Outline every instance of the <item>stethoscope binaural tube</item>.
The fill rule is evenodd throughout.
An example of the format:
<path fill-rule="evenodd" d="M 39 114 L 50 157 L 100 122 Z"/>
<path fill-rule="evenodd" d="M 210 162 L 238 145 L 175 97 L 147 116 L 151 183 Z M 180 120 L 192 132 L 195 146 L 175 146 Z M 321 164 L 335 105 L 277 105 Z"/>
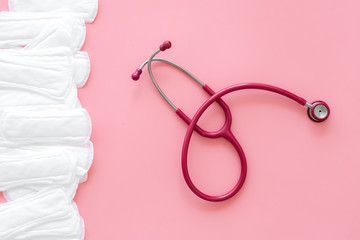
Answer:
<path fill-rule="evenodd" d="M 256 89 L 270 91 L 282 95 L 291 99 L 308 108 L 308 115 L 310 119 L 316 122 L 320 122 L 324 121 L 329 117 L 330 109 L 326 103 L 322 101 L 316 101 L 311 104 L 304 99 L 288 91 L 274 86 L 257 83 L 246 83 L 234 85 L 223 89 L 216 93 L 208 86 L 200 81 L 188 71 L 176 64 L 164 59 L 157 59 L 153 58 L 161 51 L 171 48 L 171 42 L 165 41 L 155 53 L 136 70 L 132 76 L 132 80 L 138 80 L 142 72 L 142 68 L 147 64 L 149 73 L 154 85 L 164 99 L 189 126 L 184 139 L 181 161 L 183 175 L 186 183 L 194 194 L 203 199 L 208 201 L 217 202 L 226 200 L 234 196 L 241 188 L 245 180 L 247 171 L 246 157 L 240 145 L 230 130 L 232 119 L 230 110 L 228 106 L 221 98 L 221 97 L 234 91 L 249 89 Z M 237 184 L 228 192 L 219 196 L 211 196 L 200 191 L 192 182 L 188 169 L 187 156 L 188 158 L 188 150 L 192 134 L 194 130 L 202 136 L 210 138 L 224 138 L 232 144 L 238 153 L 241 166 L 241 171 Z M 190 118 L 172 103 L 162 91 L 155 80 L 152 72 L 151 65 L 152 61 L 161 61 L 171 65 L 184 72 L 202 86 L 202 87 L 210 96 L 198 110 L 192 119 Z M 216 101 L 221 106 L 224 111 L 225 117 L 225 123 L 218 131 L 212 132 L 205 131 L 197 125 L 198 120 L 209 106 Z"/>

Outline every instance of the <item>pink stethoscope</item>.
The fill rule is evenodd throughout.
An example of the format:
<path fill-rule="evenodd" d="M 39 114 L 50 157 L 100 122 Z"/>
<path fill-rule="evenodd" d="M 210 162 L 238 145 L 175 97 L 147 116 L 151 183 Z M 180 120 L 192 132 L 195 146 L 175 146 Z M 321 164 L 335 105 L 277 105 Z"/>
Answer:
<path fill-rule="evenodd" d="M 307 112 L 310 119 L 316 122 L 320 122 L 324 121 L 329 117 L 330 109 L 328 105 L 322 101 L 316 101 L 312 103 L 307 102 L 306 100 L 292 93 L 280 88 L 274 86 L 258 83 L 243 83 L 227 87 L 215 93 L 210 87 L 200 81 L 193 75 L 183 68 L 174 63 L 164 59 L 154 58 L 159 52 L 171 48 L 171 41 L 165 41 L 154 54 L 137 69 L 132 75 L 132 80 L 139 80 L 143 67 L 148 63 L 148 71 L 153 83 L 160 94 L 182 119 L 188 124 L 188 128 L 185 137 L 183 145 L 181 162 L 183 175 L 188 187 L 199 197 L 207 201 L 218 202 L 226 200 L 234 196 L 241 188 L 245 180 L 247 172 L 247 167 L 246 158 L 243 149 L 234 136 L 230 129 L 232 120 L 231 113 L 229 107 L 221 98 L 223 96 L 234 91 L 246 89 L 257 89 L 269 91 L 277 93 L 289 98 L 308 108 Z M 232 144 L 236 150 L 240 158 L 241 172 L 240 176 L 235 186 L 228 192 L 219 196 L 211 196 L 200 191 L 194 184 L 191 179 L 189 174 L 187 157 L 190 140 L 194 130 L 202 136 L 209 138 L 224 138 Z M 152 72 L 151 65 L 152 61 L 159 61 L 167 63 L 177 68 L 199 83 L 202 87 L 210 96 L 198 110 L 192 119 L 191 119 L 183 112 L 172 103 L 162 91 L 155 80 Z M 209 106 L 216 101 L 220 105 L 224 112 L 225 116 L 225 123 L 217 132 L 207 132 L 197 125 L 198 120 Z"/>

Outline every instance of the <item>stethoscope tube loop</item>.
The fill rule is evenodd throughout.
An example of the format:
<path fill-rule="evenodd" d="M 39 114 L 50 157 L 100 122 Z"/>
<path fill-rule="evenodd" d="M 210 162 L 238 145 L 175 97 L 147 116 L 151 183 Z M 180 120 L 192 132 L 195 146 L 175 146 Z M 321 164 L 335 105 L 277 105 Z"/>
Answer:
<path fill-rule="evenodd" d="M 269 91 L 277 93 L 287 97 L 297 102 L 302 105 L 305 105 L 306 100 L 298 96 L 283 89 L 269 85 L 257 83 L 245 83 L 231 86 L 212 94 L 197 111 L 194 116 L 188 124 L 189 124 L 184 140 L 181 159 L 183 176 L 188 186 L 194 194 L 203 199 L 208 201 L 215 202 L 224 201 L 234 196 L 241 188 L 245 182 L 247 171 L 247 167 L 246 158 L 243 149 L 234 136 L 230 129 L 231 123 L 231 115 L 225 117 L 225 124 L 220 130 L 216 132 L 216 137 L 223 137 L 232 144 L 238 153 L 241 166 L 241 171 L 237 184 L 228 192 L 219 196 L 212 196 L 204 193 L 197 188 L 193 183 L 190 176 L 188 168 L 188 151 L 193 131 L 196 130 L 198 121 L 207 108 L 216 101 L 221 100 L 221 97 L 234 91 L 248 89 L 257 89 Z M 211 137 L 210 135 L 205 137 Z"/>

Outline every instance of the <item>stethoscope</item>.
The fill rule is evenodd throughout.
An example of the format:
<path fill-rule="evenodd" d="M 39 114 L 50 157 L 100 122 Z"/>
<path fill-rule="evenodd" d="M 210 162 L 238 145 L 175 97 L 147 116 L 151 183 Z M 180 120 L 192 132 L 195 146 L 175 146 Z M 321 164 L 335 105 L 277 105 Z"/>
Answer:
<path fill-rule="evenodd" d="M 199 197 L 208 201 L 217 202 L 226 200 L 234 196 L 241 188 L 245 180 L 247 172 L 247 166 L 245 154 L 241 146 L 233 134 L 230 129 L 232 120 L 231 112 L 228 106 L 221 98 L 225 95 L 235 91 L 246 89 L 258 89 L 273 92 L 287 97 L 308 108 L 307 112 L 310 119 L 316 122 L 320 122 L 324 121 L 329 117 L 330 109 L 328 105 L 322 101 L 316 101 L 312 103 L 307 102 L 306 100 L 290 92 L 274 86 L 258 83 L 243 83 L 227 87 L 215 93 L 210 87 L 200 81 L 192 74 L 180 66 L 168 60 L 158 58 L 154 58 L 158 53 L 167 49 L 171 48 L 171 41 L 165 41 L 154 54 L 137 69 L 132 75 L 132 80 L 138 80 L 145 65 L 148 64 L 148 71 L 153 83 L 160 94 L 179 116 L 182 119 L 188 124 L 188 128 L 185 137 L 183 145 L 181 162 L 183 175 L 188 187 Z M 224 138 L 232 144 L 236 150 L 240 158 L 241 171 L 240 176 L 235 186 L 228 192 L 219 196 L 212 196 L 204 193 L 197 188 L 192 181 L 189 174 L 187 157 L 188 155 L 189 144 L 194 130 L 202 136 L 209 138 Z M 184 112 L 173 104 L 160 88 L 154 78 L 152 71 L 151 64 L 154 61 L 160 61 L 171 65 L 177 68 L 186 74 L 198 83 L 210 96 L 197 111 L 192 119 L 187 116 Z M 212 132 L 206 131 L 197 125 L 198 120 L 209 106 L 216 101 L 220 105 L 224 112 L 225 116 L 225 123 L 218 131 Z"/>

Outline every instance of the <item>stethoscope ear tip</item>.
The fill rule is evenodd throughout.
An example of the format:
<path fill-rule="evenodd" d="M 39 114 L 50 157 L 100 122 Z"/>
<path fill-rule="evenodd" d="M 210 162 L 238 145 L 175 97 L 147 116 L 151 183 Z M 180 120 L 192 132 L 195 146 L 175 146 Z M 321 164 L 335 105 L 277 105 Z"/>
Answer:
<path fill-rule="evenodd" d="M 142 72 L 143 71 L 139 68 L 137 69 L 136 70 L 132 75 L 133 76 L 131 76 L 134 81 L 140 80 L 139 79 Z"/>
<path fill-rule="evenodd" d="M 166 41 L 162 44 L 161 44 L 159 48 L 161 51 L 165 51 L 166 49 L 170 49 L 172 45 L 170 41 L 168 40 Z"/>
<path fill-rule="evenodd" d="M 315 121 L 316 122 L 322 122 L 326 120 L 329 117 L 330 113 L 330 109 L 328 105 L 325 102 L 321 101 L 316 101 L 312 103 L 308 110 L 308 114 L 311 120 Z"/>

